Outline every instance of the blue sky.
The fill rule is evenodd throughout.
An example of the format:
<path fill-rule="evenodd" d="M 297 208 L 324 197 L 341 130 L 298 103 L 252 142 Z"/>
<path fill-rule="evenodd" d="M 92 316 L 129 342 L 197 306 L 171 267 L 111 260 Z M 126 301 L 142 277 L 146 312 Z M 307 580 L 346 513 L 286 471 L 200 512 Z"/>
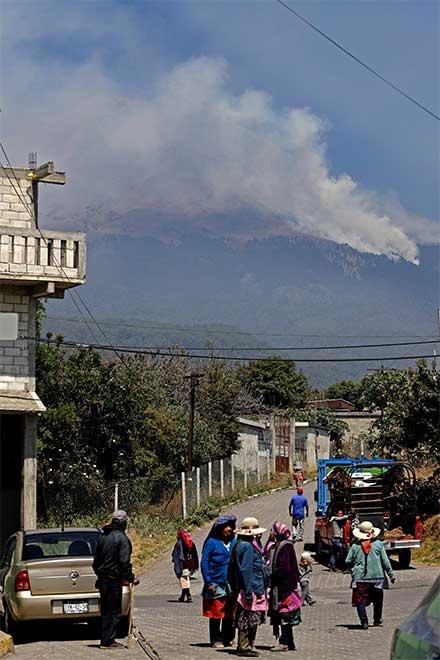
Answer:
<path fill-rule="evenodd" d="M 125 225 L 127 232 L 159 231 L 153 218 L 181 215 L 182 223 L 228 237 L 233 216 L 235 236 L 246 239 L 298 231 L 352 245 L 355 249 L 416 261 L 416 244 L 436 241 L 438 212 L 439 142 L 438 123 L 378 81 L 297 20 L 273 0 L 170 2 L 90 0 L 86 2 L 5 0 L 2 4 L 2 137 L 15 163 L 22 164 L 31 150 L 38 151 L 40 160 L 52 159 L 70 175 L 70 190 L 47 193 L 57 224 L 68 209 L 69 222 L 82 221 L 86 205 L 101 214 L 100 231 L 120 232 L 117 220 L 128 210 L 147 220 Z M 293 7 L 423 103 L 439 113 L 439 4 L 427 1 L 355 2 L 328 0 L 324 2 L 292 2 Z M 240 226 L 248 209 L 267 217 L 267 226 Z M 299 183 L 303 160 L 308 173 L 304 184 Z M 236 168 L 233 176 L 223 179 L 223 172 Z M 296 114 L 290 123 L 285 118 L 293 110 Z M 116 165 L 125 171 L 115 177 Z M 319 201 L 313 188 L 321 190 Z"/>

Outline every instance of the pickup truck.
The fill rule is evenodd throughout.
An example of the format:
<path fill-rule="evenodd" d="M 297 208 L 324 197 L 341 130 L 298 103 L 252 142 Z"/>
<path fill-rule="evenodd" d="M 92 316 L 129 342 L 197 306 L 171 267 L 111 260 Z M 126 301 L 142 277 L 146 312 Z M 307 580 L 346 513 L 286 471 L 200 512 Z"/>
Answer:
<path fill-rule="evenodd" d="M 383 541 L 388 554 L 397 554 L 401 568 L 408 568 L 411 562 L 411 553 L 413 549 L 420 547 L 423 534 L 423 525 L 417 513 L 417 504 L 416 481 L 414 470 L 408 464 L 390 459 L 351 458 L 340 458 L 322 459 L 318 461 L 318 486 L 314 496 L 317 504 L 315 530 L 315 547 L 318 556 L 330 550 L 332 534 L 331 518 L 340 510 L 346 515 L 355 513 L 360 522 L 368 520 L 383 531 L 379 538 Z M 344 536 L 345 549 L 348 551 L 350 541 Z"/>

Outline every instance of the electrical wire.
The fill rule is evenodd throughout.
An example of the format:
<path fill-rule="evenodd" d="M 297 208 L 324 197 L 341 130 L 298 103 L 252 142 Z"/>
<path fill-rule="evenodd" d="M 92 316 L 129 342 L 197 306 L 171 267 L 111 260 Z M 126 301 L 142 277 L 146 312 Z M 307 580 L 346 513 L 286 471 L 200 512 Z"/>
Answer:
<path fill-rule="evenodd" d="M 395 342 L 367 344 L 324 346 L 309 346 L 305 347 L 301 346 L 291 347 L 274 347 L 270 346 L 264 347 L 241 347 L 237 346 L 231 347 L 204 346 L 200 347 L 195 347 L 181 346 L 182 350 L 189 352 L 200 351 L 210 351 L 233 352 L 242 351 L 246 352 L 299 351 L 337 350 L 367 348 L 391 347 L 434 344 L 440 344 L 440 338 L 431 340 L 406 342 Z M 159 346 L 132 346 L 126 347 L 122 346 L 121 349 L 128 348 L 136 350 L 154 350 L 167 351 L 174 347 L 168 346 Z"/>
<path fill-rule="evenodd" d="M 185 353 L 185 349 L 179 352 L 174 349 L 168 349 L 168 353 L 162 353 L 160 348 L 138 348 L 118 346 L 118 350 L 122 352 L 163 358 L 174 357 L 189 359 L 199 359 L 218 360 L 234 362 L 247 362 L 266 361 L 268 358 L 253 358 L 238 356 L 227 357 L 215 355 L 197 355 Z M 427 359 L 436 357 L 431 354 L 429 355 L 399 356 L 371 357 L 339 358 L 276 358 L 281 362 L 315 363 L 336 362 L 380 362 L 385 361 Z M 85 348 L 97 350 L 115 350 L 114 347 L 100 344 L 96 345 L 65 340 L 47 339 L 27 336 L 22 338 L 40 343 L 52 344 L 66 346 L 76 348 Z"/>
<path fill-rule="evenodd" d="M 351 52 L 334 39 L 324 32 L 282 0 L 274 0 L 286 9 L 296 17 L 341 51 L 395 91 L 412 103 L 437 120 L 440 121 L 440 116 L 432 111 L 382 75 Z"/>
<path fill-rule="evenodd" d="M 162 332 L 185 332 L 201 334 L 226 335 L 261 336 L 276 337 L 290 337 L 321 338 L 326 337 L 334 339 L 340 338 L 345 339 L 368 338 L 425 338 L 430 335 L 357 335 L 330 335 L 298 333 L 276 333 L 253 331 L 229 330 L 219 330 L 188 327 L 173 325 L 162 326 L 154 325 L 149 325 L 148 322 L 143 320 L 138 323 L 128 323 L 113 321 L 106 321 L 100 320 L 100 324 L 105 326 L 124 327 L 141 330 L 143 329 L 151 331 L 155 334 Z M 82 323 L 81 319 L 52 316 L 47 315 L 46 319 L 60 322 L 75 323 Z"/>

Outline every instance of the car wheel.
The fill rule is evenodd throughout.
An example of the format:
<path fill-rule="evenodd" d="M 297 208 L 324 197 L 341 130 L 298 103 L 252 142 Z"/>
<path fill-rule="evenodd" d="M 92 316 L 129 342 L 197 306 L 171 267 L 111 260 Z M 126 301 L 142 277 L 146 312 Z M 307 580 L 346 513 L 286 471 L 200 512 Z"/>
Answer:
<path fill-rule="evenodd" d="M 408 549 L 402 549 L 398 551 L 399 567 L 403 569 L 408 569 L 411 563 L 411 549 L 406 548 Z"/>
<path fill-rule="evenodd" d="M 4 607 L 4 613 L 1 617 L 1 627 L 4 632 L 10 635 L 16 640 L 19 627 L 17 623 L 12 617 L 8 608 L 6 604 Z"/>

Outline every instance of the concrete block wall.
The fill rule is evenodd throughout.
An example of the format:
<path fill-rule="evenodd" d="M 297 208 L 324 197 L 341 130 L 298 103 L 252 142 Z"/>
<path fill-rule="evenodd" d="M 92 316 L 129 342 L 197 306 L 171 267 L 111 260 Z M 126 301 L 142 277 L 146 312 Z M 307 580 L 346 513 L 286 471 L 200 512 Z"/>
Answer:
<path fill-rule="evenodd" d="M 21 200 L 16 191 L 20 191 L 20 195 L 30 208 L 33 209 L 32 194 L 32 182 L 25 178 L 19 177 L 17 173 L 18 183 L 11 172 L 10 176 L 12 184 L 6 176 L 0 177 L 0 225 L 7 227 L 24 228 L 30 229 L 35 226 L 33 218 L 25 204 Z"/>
<path fill-rule="evenodd" d="M 23 287 L 5 286 L 0 283 L 0 312 L 18 313 L 18 340 L 0 341 L 0 390 L 35 391 L 35 343 L 20 337 L 35 336 L 36 301 L 28 295 Z"/>

